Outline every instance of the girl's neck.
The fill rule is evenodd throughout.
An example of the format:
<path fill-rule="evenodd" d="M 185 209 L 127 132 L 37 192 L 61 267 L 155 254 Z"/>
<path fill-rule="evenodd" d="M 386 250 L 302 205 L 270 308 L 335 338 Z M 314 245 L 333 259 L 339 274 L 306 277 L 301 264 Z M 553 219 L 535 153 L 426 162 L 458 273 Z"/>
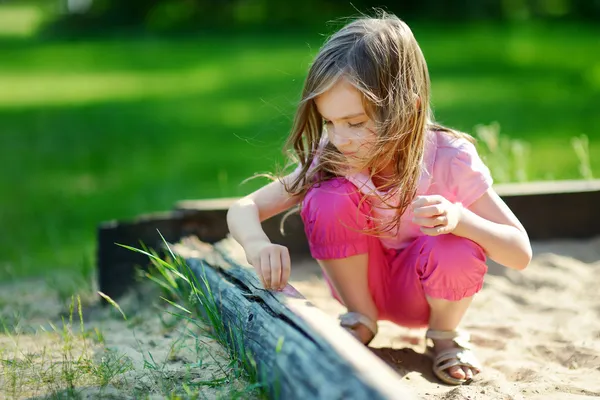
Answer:
<path fill-rule="evenodd" d="M 388 183 L 389 178 L 393 176 L 394 174 L 394 169 L 392 163 L 390 162 L 389 164 L 380 171 L 375 174 L 372 178 L 372 181 L 374 185 L 378 190 L 387 183 Z M 389 190 L 388 188 L 386 191 Z"/>

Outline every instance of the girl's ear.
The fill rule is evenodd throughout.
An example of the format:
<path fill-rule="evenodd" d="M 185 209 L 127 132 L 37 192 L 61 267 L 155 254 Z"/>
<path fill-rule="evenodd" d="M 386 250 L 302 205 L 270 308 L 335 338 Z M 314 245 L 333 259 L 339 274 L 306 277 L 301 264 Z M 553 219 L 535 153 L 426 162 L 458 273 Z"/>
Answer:
<path fill-rule="evenodd" d="M 421 111 L 421 98 L 418 96 L 417 95 L 416 102 L 416 106 L 418 111 Z"/>

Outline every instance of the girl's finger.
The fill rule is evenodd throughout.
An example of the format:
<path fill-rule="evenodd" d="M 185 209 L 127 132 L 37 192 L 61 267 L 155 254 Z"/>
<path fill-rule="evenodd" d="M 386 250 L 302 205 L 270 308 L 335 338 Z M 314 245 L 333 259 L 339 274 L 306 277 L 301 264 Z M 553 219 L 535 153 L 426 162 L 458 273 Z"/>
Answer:
<path fill-rule="evenodd" d="M 269 254 L 270 253 L 266 252 L 262 254 L 261 255 L 261 262 L 260 269 L 263 281 L 263 285 L 265 289 L 269 289 L 271 286 L 270 262 Z"/>
<path fill-rule="evenodd" d="M 437 236 L 445 233 L 445 230 L 444 232 L 445 227 L 422 227 L 421 226 L 420 231 L 429 236 Z"/>
<path fill-rule="evenodd" d="M 413 202 L 412 202 L 411 206 L 413 210 L 417 208 L 422 207 L 428 206 L 441 203 L 443 199 L 443 197 L 438 195 L 427 195 L 425 196 L 417 196 Z"/>
<path fill-rule="evenodd" d="M 440 215 L 444 213 L 445 212 L 444 208 L 442 204 L 437 204 L 433 205 L 420 207 L 414 210 L 413 214 L 416 216 L 423 217 L 431 217 Z"/>
<path fill-rule="evenodd" d="M 261 282 L 261 283 L 264 287 L 264 281 L 262 277 L 262 275 L 260 263 L 260 258 L 257 260 L 252 260 L 252 262 L 249 262 L 253 267 L 255 271 L 257 277 Z"/>
<path fill-rule="evenodd" d="M 281 258 L 280 251 L 276 250 L 270 251 L 270 278 L 271 288 L 274 289 L 280 288 L 279 287 L 281 279 Z"/>
<path fill-rule="evenodd" d="M 444 214 L 440 216 L 432 218 L 422 217 L 417 217 L 413 218 L 413 223 L 414 223 L 422 227 L 426 227 L 428 228 L 444 226 L 447 224 L 447 218 Z"/>
<path fill-rule="evenodd" d="M 283 290 L 287 283 L 290 277 L 291 271 L 291 262 L 288 248 L 284 248 L 281 253 L 282 269 L 282 273 L 281 282 L 279 288 L 281 290 Z"/>

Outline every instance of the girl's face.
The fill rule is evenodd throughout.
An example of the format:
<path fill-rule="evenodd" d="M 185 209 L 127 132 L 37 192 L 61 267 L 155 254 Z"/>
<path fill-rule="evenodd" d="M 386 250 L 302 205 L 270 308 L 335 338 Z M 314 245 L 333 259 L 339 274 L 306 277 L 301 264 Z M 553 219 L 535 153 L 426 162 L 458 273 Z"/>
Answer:
<path fill-rule="evenodd" d="M 364 157 L 369 151 L 376 137 L 374 130 L 374 123 L 366 114 L 362 104 L 362 95 L 355 87 L 342 77 L 334 86 L 315 99 L 317 109 L 324 120 L 329 141 L 352 163 L 352 159 Z"/>

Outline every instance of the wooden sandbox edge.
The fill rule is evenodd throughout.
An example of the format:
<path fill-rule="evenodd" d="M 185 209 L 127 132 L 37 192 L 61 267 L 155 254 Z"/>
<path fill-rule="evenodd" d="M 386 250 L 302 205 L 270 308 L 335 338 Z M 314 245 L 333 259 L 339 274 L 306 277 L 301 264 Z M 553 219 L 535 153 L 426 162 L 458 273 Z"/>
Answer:
<path fill-rule="evenodd" d="M 213 246 L 193 238 L 172 246 L 172 250 L 184 259 L 198 277 L 203 277 L 221 310 L 224 322 L 238 333 L 243 332 L 244 344 L 256 360 L 260 375 L 265 380 L 270 392 L 277 399 L 415 399 L 414 395 L 408 390 L 397 373 L 383 361 L 343 329 L 336 320 L 312 304 L 289 284 L 282 293 L 264 290 L 252 269 L 233 258 L 231 248 L 237 245 L 232 239 L 226 239 Z"/>

